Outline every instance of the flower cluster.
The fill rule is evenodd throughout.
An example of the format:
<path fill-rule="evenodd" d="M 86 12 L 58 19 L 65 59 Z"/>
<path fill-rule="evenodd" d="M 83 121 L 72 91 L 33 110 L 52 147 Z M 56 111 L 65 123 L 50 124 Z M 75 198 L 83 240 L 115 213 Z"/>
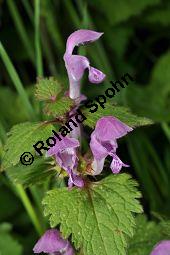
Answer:
<path fill-rule="evenodd" d="M 132 129 L 113 116 L 106 116 L 97 121 L 96 127 L 91 136 L 90 146 L 94 159 L 92 165 L 92 174 L 95 175 L 100 174 L 103 169 L 105 160 L 108 155 L 112 157 L 112 162 L 110 166 L 113 173 L 119 173 L 122 167 L 128 167 L 128 165 L 123 163 L 116 154 L 117 146 L 117 139 L 118 139 L 124 136 L 129 132 L 133 130 Z M 69 92 L 70 97 L 80 102 L 81 101 L 77 99 L 83 97 L 80 93 L 80 81 L 86 69 L 90 70 L 89 71 L 89 80 L 93 83 L 99 83 L 104 80 L 105 76 L 102 72 L 90 66 L 90 62 L 86 57 L 77 55 L 73 55 L 73 50 L 75 46 L 83 45 L 94 41 L 100 38 L 102 34 L 94 31 L 88 30 L 78 30 L 71 34 L 67 40 L 66 51 L 64 55 L 64 59 L 66 67 L 68 74 L 70 87 Z M 69 177 L 68 186 L 72 188 L 73 184 L 80 188 L 84 186 L 84 182 L 77 171 L 78 162 L 77 151 L 78 147 L 80 147 L 80 143 L 72 133 L 69 137 L 65 137 L 61 142 L 57 142 L 47 153 L 48 156 L 54 156 L 58 164 L 68 173 Z"/>
<path fill-rule="evenodd" d="M 123 163 L 119 158 L 116 153 L 118 147 L 117 140 L 133 130 L 133 129 L 112 116 L 106 116 L 97 121 L 95 129 L 91 134 L 90 147 L 93 157 L 91 165 L 92 170 L 91 175 L 97 175 L 101 173 L 103 169 L 105 160 L 107 156 L 112 156 L 112 161 L 110 167 L 113 173 L 116 174 L 120 172 L 122 166 L 127 167 L 129 166 Z M 90 62 L 86 57 L 72 54 L 75 46 L 83 45 L 99 39 L 102 34 L 94 31 L 86 30 L 79 30 L 71 34 L 68 39 L 64 56 L 65 65 L 68 73 L 70 87 L 69 90 L 69 94 L 70 98 L 74 99 L 76 104 L 76 109 L 78 108 L 83 96 L 80 92 L 80 81 L 86 69 L 89 71 L 89 81 L 93 83 L 100 83 L 104 80 L 105 76 L 102 72 L 95 68 L 90 66 Z M 84 187 L 84 181 L 81 175 L 78 171 L 78 160 L 79 162 L 78 151 L 80 144 L 77 134 L 70 133 L 69 137 L 65 137 L 61 140 L 56 139 L 55 145 L 48 150 L 47 155 L 55 157 L 56 162 L 60 167 L 66 171 L 69 177 L 68 186 L 70 188 L 74 185 L 80 188 Z M 37 243 L 34 248 L 34 253 L 39 253 L 43 252 L 56 254 L 73 255 L 74 251 L 68 240 L 63 239 L 59 231 L 55 229 L 51 229 L 46 232 Z"/>

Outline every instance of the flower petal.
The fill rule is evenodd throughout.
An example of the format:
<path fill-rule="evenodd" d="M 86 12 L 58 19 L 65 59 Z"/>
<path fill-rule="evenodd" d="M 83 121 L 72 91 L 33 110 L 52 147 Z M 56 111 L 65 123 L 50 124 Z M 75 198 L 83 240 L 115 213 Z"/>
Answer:
<path fill-rule="evenodd" d="M 98 139 L 98 137 L 103 141 L 108 141 L 113 139 L 117 139 L 121 137 L 126 135 L 129 132 L 133 130 L 133 129 L 122 122 L 116 118 L 112 116 L 105 116 L 107 117 L 102 117 L 102 118 L 98 120 L 95 128 L 95 132 Z"/>
<path fill-rule="evenodd" d="M 59 139 L 55 146 L 52 147 L 48 152 L 48 156 L 55 156 L 56 160 L 60 167 L 64 169 L 69 175 L 69 187 L 70 187 L 74 184 L 79 187 L 85 186 L 84 185 L 84 183 L 82 179 L 77 175 L 73 173 L 73 169 L 76 169 L 78 161 L 78 158 L 76 154 L 76 148 L 80 145 L 78 140 L 68 137 L 64 137 L 60 142 Z"/>
<path fill-rule="evenodd" d="M 71 148 L 67 148 L 69 149 L 66 149 L 56 155 L 55 154 L 56 160 L 60 166 L 62 168 L 67 171 L 69 167 L 70 168 L 72 169 L 76 167 L 77 158 L 75 149 Z"/>
<path fill-rule="evenodd" d="M 94 159 L 94 161 L 92 163 L 92 171 L 93 169 L 92 175 L 98 175 L 102 172 L 104 165 L 105 157 L 99 160 Z"/>
<path fill-rule="evenodd" d="M 64 255 L 74 255 L 75 253 L 73 248 L 70 244 L 68 248 L 67 249 L 67 250 Z"/>
<path fill-rule="evenodd" d="M 100 71 L 90 66 L 89 60 L 86 57 L 77 55 L 72 55 L 74 47 L 77 46 L 92 42 L 98 39 L 104 33 L 100 33 L 90 30 L 85 30 L 81 29 L 76 31 L 69 36 L 67 42 L 66 47 L 66 51 L 64 55 L 64 60 L 68 75 L 70 88 L 69 90 L 69 94 L 70 98 L 75 99 L 79 98 L 81 94 L 80 91 L 80 82 L 86 68 L 90 69 L 89 70 L 89 80 L 93 83 L 98 83 L 102 82 L 105 77 L 105 75 Z"/>
<path fill-rule="evenodd" d="M 106 157 L 108 155 L 108 151 L 101 143 L 96 137 L 96 131 L 94 130 L 91 135 L 90 146 L 91 150 L 93 154 L 94 158 L 99 160 Z"/>
<path fill-rule="evenodd" d="M 152 251 L 150 255 L 169 255 L 170 253 L 170 240 L 166 240 L 159 242 L 154 248 Z"/>
<path fill-rule="evenodd" d="M 78 187 L 80 188 L 84 187 L 84 182 L 82 178 L 78 175 L 77 175 L 70 169 L 69 168 L 67 172 L 69 173 L 68 187 L 71 188 L 72 188 L 73 184 Z"/>
<path fill-rule="evenodd" d="M 92 83 L 96 83 L 96 84 L 100 83 L 105 79 L 106 75 L 104 73 L 97 69 L 93 67 L 89 67 L 89 75 L 88 77 L 90 82 Z"/>
<path fill-rule="evenodd" d="M 62 137 L 64 138 L 60 141 L 59 141 L 57 137 L 56 139 L 56 144 L 48 150 L 47 154 L 48 156 L 52 156 L 58 154 L 59 152 L 69 148 L 76 148 L 80 146 L 80 144 L 78 140 L 73 138 L 67 137 Z"/>
<path fill-rule="evenodd" d="M 122 166 L 127 167 L 129 167 L 129 165 L 125 164 L 121 161 L 117 155 L 112 155 L 113 158 L 111 163 L 110 167 L 113 173 L 118 174 L 120 171 L 122 167 Z"/>
<path fill-rule="evenodd" d="M 42 253 L 40 252 L 48 253 L 52 253 L 60 251 L 60 250 L 65 248 L 67 246 L 68 240 L 63 239 L 61 236 L 59 231 L 55 229 L 49 229 L 51 230 L 47 230 L 44 234 L 39 240 L 36 244 L 33 249 L 34 253 Z"/>
<path fill-rule="evenodd" d="M 75 81 L 80 81 L 84 73 L 85 69 L 89 67 L 89 61 L 86 57 L 77 55 L 72 55 L 65 58 L 66 67 L 70 78 L 74 80 Z"/>
<path fill-rule="evenodd" d="M 89 43 L 93 42 L 100 38 L 101 37 L 103 33 L 96 32 L 91 30 L 82 29 L 74 32 L 68 37 L 66 47 L 66 53 L 71 55 L 75 46 L 83 45 Z"/>

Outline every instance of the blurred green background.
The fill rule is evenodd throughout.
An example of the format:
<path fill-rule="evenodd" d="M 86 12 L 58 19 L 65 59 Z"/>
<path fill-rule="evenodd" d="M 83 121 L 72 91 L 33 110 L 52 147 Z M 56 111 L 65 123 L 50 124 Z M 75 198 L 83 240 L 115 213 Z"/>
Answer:
<path fill-rule="evenodd" d="M 143 195 L 142 202 L 145 212 L 150 219 L 154 217 L 170 219 L 170 91 L 170 0 L 164 0 L 65 0 L 0 0 L 0 156 L 6 139 L 6 134 L 14 124 L 31 120 L 38 120 L 44 118 L 39 112 L 39 107 L 34 98 L 33 93 L 37 76 L 54 76 L 61 81 L 67 89 L 68 81 L 63 59 L 67 37 L 74 31 L 81 28 L 94 30 L 105 33 L 100 40 L 88 46 L 78 48 L 79 52 L 89 58 L 93 66 L 103 71 L 108 77 L 102 85 L 94 85 L 89 83 L 86 76 L 83 82 L 83 91 L 89 98 L 93 98 L 96 94 L 102 94 L 110 85 L 109 80 L 115 81 L 128 72 L 137 80 L 120 92 L 114 100 L 121 105 L 130 107 L 132 111 L 140 116 L 144 116 L 153 120 L 155 124 L 151 126 L 137 129 L 125 139 L 121 143 L 119 150 L 120 159 L 131 164 L 130 172 L 138 181 Z M 29 206 L 25 209 L 18 193 L 3 172 L 0 177 L 0 235 L 2 232 L 6 243 L 13 243 L 12 252 L 8 246 L 6 254 L 21 254 L 21 248 L 24 255 L 31 254 L 33 245 L 38 237 L 27 213 Z M 26 190 L 31 201 L 35 203 L 37 196 L 41 197 L 41 192 L 35 196 L 34 190 Z M 35 113 L 32 118 L 32 110 L 28 107 L 28 103 L 24 98 L 27 92 Z"/>

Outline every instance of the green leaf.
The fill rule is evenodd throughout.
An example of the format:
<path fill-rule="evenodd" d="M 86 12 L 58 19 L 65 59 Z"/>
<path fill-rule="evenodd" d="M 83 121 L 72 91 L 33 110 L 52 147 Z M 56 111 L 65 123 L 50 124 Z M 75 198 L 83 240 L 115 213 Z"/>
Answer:
<path fill-rule="evenodd" d="M 165 231 L 165 227 L 161 224 L 163 223 L 156 223 L 152 221 L 147 221 L 146 216 L 142 215 L 136 218 L 136 231 L 134 237 L 130 240 L 128 252 L 128 255 L 149 255 L 152 250 L 154 245 L 160 241 L 164 239 L 169 239 L 170 233 L 170 231 L 168 236 Z"/>
<path fill-rule="evenodd" d="M 57 101 L 53 102 L 52 101 L 45 104 L 44 111 L 47 115 L 50 115 L 56 117 L 60 117 L 64 115 L 69 112 L 70 112 L 70 111 L 74 106 L 74 100 L 73 100 L 70 98 L 65 96 L 60 98 Z"/>
<path fill-rule="evenodd" d="M 159 88 L 162 84 L 163 83 L 167 85 L 165 87 L 164 90 L 166 87 L 169 92 L 169 87 L 170 69 L 170 51 L 167 52 L 161 56 L 155 65 L 152 72 L 151 83 L 157 88 Z"/>
<path fill-rule="evenodd" d="M 26 111 L 25 107 L 21 107 L 22 103 L 22 101 L 20 97 L 11 89 L 7 87 L 1 87 L 0 90 L 0 110 L 1 108 L 0 120 L 3 124 L 4 121 L 6 127 L 8 128 L 17 123 L 22 122 L 28 119 L 27 111 Z"/>
<path fill-rule="evenodd" d="M 64 115 L 70 111 L 74 106 L 74 100 L 66 96 L 62 96 L 62 87 L 60 83 L 52 77 L 48 78 L 43 79 L 43 78 L 38 79 L 38 83 L 36 86 L 36 97 L 41 101 L 46 101 L 44 107 L 44 113 L 48 115 L 56 117 L 60 117 Z"/>
<path fill-rule="evenodd" d="M 11 225 L 6 223 L 2 223 L 0 226 L 0 254 L 3 255 L 10 255 L 8 254 L 17 255 L 21 255 L 22 253 L 22 248 L 20 244 L 11 236 L 9 232 L 11 229 Z"/>
<path fill-rule="evenodd" d="M 132 86 L 128 88 L 127 93 L 127 101 L 130 108 L 136 113 L 142 116 L 146 116 L 149 118 L 151 118 L 156 121 L 169 121 L 170 119 L 170 88 L 169 84 L 170 76 L 170 51 L 168 51 L 168 52 L 160 57 L 153 69 L 151 78 L 150 82 L 147 87 Z"/>
<path fill-rule="evenodd" d="M 139 117 L 130 112 L 131 111 L 127 108 L 126 107 L 113 105 L 109 103 L 106 103 L 105 105 L 105 109 L 104 109 L 100 107 L 98 109 L 95 113 L 90 113 L 88 109 L 86 109 L 83 111 L 87 119 L 87 120 L 84 121 L 84 124 L 90 126 L 88 127 L 94 128 L 96 124 L 97 120 L 104 116 L 113 116 L 117 118 L 126 124 L 132 127 L 142 126 L 147 125 L 153 124 L 153 123 L 150 119 L 142 117 Z"/>
<path fill-rule="evenodd" d="M 13 127 L 9 133 L 8 132 L 9 138 L 8 136 L 7 142 L 4 148 L 4 155 L 2 159 L 2 168 L 8 168 L 8 167 L 16 165 L 20 160 L 20 156 L 25 152 L 30 152 L 35 155 L 35 150 L 33 146 L 33 145 L 39 141 L 44 141 L 44 145 L 46 140 L 47 139 L 52 135 L 52 131 L 53 127 L 51 124 L 39 123 L 32 123 L 26 122 L 28 123 L 24 123 L 13 126 Z M 22 167 L 26 167 L 28 166 L 24 166 Z"/>
<path fill-rule="evenodd" d="M 0 226 L 0 230 L 1 234 L 3 232 L 8 232 L 12 230 L 12 227 L 10 223 L 4 222 L 5 223 L 1 223 Z"/>
<path fill-rule="evenodd" d="M 128 46 L 129 40 L 131 36 L 132 38 L 133 32 L 133 31 L 132 27 L 128 26 L 125 26 L 121 24 L 114 27 L 110 27 L 109 25 L 106 29 L 107 32 L 104 35 L 106 39 L 106 40 L 109 44 L 109 45 L 113 50 L 115 54 L 119 60 L 123 59 L 126 49 Z M 123 61 L 121 61 L 120 67 L 120 71 L 123 64 L 127 67 L 127 63 L 123 63 Z M 112 39 L 112 36 L 109 35 L 112 33 L 116 34 L 116 36 L 113 41 Z M 117 62 L 116 60 L 116 64 L 117 66 Z M 124 69 L 127 70 L 127 69 L 128 68 Z"/>
<path fill-rule="evenodd" d="M 126 20 L 133 16 L 137 16 L 138 15 L 149 6 L 155 5 L 160 3 L 160 0 L 141 0 L 143 1 L 129 0 L 131 1 L 123 0 L 106 1 L 100 0 L 92 0 L 94 1 L 89 1 L 89 4 L 91 4 L 95 6 L 97 10 L 100 9 L 102 13 L 104 13 L 111 24 L 115 24 Z"/>
<path fill-rule="evenodd" d="M 154 24 L 154 23 L 158 25 L 169 26 L 170 22 L 170 3 L 168 2 L 163 4 L 161 5 L 163 6 L 159 6 L 159 8 L 154 9 L 150 10 L 150 12 L 144 16 L 144 20 L 149 23 Z"/>
<path fill-rule="evenodd" d="M 35 184 L 39 184 L 43 183 L 48 180 L 48 178 L 52 177 L 56 175 L 57 175 L 57 171 L 52 166 L 50 163 L 49 159 L 44 159 L 43 157 L 39 157 L 34 160 L 33 164 L 26 166 L 27 167 L 23 166 L 20 162 L 18 165 L 11 167 L 6 170 L 6 173 L 13 183 L 18 184 L 22 184 L 25 188 L 31 186 Z"/>
<path fill-rule="evenodd" d="M 38 78 L 38 83 L 36 85 L 36 89 L 35 96 L 36 96 L 38 100 L 42 101 L 47 100 L 55 100 L 56 98 L 62 90 L 62 87 L 60 83 L 53 77 L 49 77 L 51 78 Z"/>
<path fill-rule="evenodd" d="M 126 236 L 132 236 L 134 231 L 135 223 L 134 218 L 132 213 L 141 213 L 142 209 L 137 199 L 142 195 L 136 190 L 137 183 L 126 174 L 121 174 L 119 175 L 112 175 L 99 182 L 89 184 L 85 189 L 74 188 L 70 191 L 66 188 L 50 190 L 42 203 L 45 205 L 45 216 L 49 215 L 51 227 L 54 227 L 60 224 L 60 229 L 62 233 L 66 238 L 72 235 L 72 240 L 77 248 L 81 247 L 84 255 L 90 255 L 94 254 L 103 255 L 124 255 L 127 244 L 126 241 Z"/>

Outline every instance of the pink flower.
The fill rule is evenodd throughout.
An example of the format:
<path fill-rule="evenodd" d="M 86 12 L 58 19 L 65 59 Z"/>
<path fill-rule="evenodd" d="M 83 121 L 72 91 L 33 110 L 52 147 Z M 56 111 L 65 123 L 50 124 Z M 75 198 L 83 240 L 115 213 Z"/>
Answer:
<path fill-rule="evenodd" d="M 55 156 L 55 158 L 60 167 L 62 168 L 68 173 L 69 177 L 69 181 L 68 184 L 70 188 L 71 186 L 72 188 L 73 184 L 79 187 L 83 187 L 84 185 L 84 183 L 81 177 L 76 173 L 76 169 L 78 162 L 78 158 L 76 154 L 76 148 L 80 146 L 79 141 L 73 138 L 68 137 L 64 137 L 60 142 L 57 138 L 56 141 L 57 141 L 55 145 L 56 146 L 54 146 L 48 150 L 47 155 L 50 156 Z"/>
<path fill-rule="evenodd" d="M 170 255 L 170 240 L 165 240 L 160 242 L 155 246 L 154 247 L 150 255 Z"/>
<path fill-rule="evenodd" d="M 129 166 L 125 164 L 119 159 L 119 158 L 116 154 L 116 150 L 118 147 L 117 143 L 117 139 L 118 139 L 124 136 L 129 132 L 133 130 L 132 128 L 121 122 L 121 121 L 114 117 L 110 116 L 106 116 L 98 120 L 95 129 L 91 135 L 91 138 L 90 145 L 94 158 L 94 160 L 92 164 L 92 167 L 94 171 L 94 175 L 96 175 L 100 174 L 103 169 L 105 159 L 109 154 L 112 158 L 112 161 L 110 167 L 112 171 L 112 172 L 116 174 L 120 172 L 122 166 L 127 167 Z"/>
<path fill-rule="evenodd" d="M 70 87 L 69 94 L 70 98 L 75 99 L 79 97 L 80 97 L 80 81 L 84 73 L 85 69 L 89 69 L 89 81 L 93 83 L 101 83 L 105 78 L 105 74 L 104 74 L 99 70 L 93 67 L 91 67 L 88 58 L 78 55 L 74 55 L 73 52 L 75 46 L 78 46 L 93 42 L 100 38 L 100 36 L 104 33 L 99 33 L 94 31 L 81 29 L 74 32 L 69 36 L 67 42 L 66 47 L 66 51 L 64 55 L 64 59 L 69 79 Z"/>
<path fill-rule="evenodd" d="M 47 230 L 44 234 L 38 241 L 34 247 L 33 249 L 34 253 L 53 253 L 59 255 L 73 255 L 75 254 L 74 250 L 69 241 L 62 238 L 60 233 L 58 230 L 54 229 L 49 229 L 51 230 Z"/>

